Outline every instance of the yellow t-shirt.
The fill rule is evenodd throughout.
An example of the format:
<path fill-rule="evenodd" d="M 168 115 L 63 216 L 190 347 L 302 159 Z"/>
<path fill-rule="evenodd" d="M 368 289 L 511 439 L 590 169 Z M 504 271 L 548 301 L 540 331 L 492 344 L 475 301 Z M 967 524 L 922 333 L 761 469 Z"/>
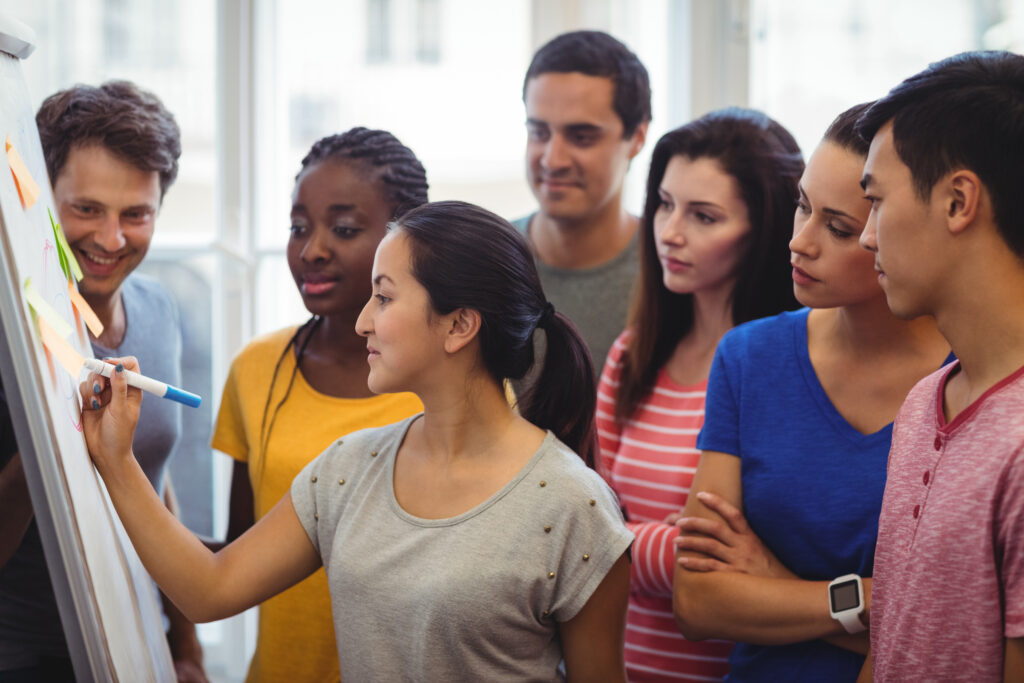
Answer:
<path fill-rule="evenodd" d="M 284 397 L 295 365 L 293 348 L 281 357 L 296 328 L 291 327 L 255 339 L 234 359 L 225 386 L 211 446 L 248 465 L 254 497 L 255 519 L 260 519 L 285 495 L 299 471 L 340 436 L 362 429 L 395 423 L 422 410 L 422 404 L 413 393 L 389 394 L 359 399 L 334 398 L 315 391 L 297 371 L 291 391 L 275 413 L 275 408 Z M 330 601 L 325 574 L 322 568 L 297 585 L 260 605 L 257 644 L 246 681 L 340 681 Z M 265 447 L 269 458 L 262 450 L 260 434 L 264 410 L 268 410 L 267 427 L 275 420 Z M 267 407 L 275 365 L 280 364 Z"/>

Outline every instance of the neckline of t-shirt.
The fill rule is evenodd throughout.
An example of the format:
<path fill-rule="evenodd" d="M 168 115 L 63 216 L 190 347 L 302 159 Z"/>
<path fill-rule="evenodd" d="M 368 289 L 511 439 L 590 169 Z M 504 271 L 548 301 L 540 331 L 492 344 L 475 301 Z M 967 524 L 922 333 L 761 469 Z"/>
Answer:
<path fill-rule="evenodd" d="M 106 347 L 90 337 L 90 341 L 94 352 L 99 351 L 99 355 L 105 357 L 121 357 L 121 349 L 127 345 L 132 348 L 134 340 L 133 327 L 129 324 L 132 318 L 132 313 L 129 309 L 134 307 L 135 297 L 125 297 L 125 287 L 134 290 L 137 286 L 133 274 L 129 274 L 122 283 L 119 292 L 125 317 L 124 335 L 120 343 L 115 347 Z M 144 372 L 145 368 L 139 368 Z M 132 305 L 128 306 L 130 300 Z"/>
<path fill-rule="evenodd" d="M 406 511 L 397 500 L 394 491 L 394 470 L 397 452 L 414 422 L 421 417 L 422 413 L 408 419 L 402 430 L 400 438 L 395 441 L 388 453 L 388 457 L 386 481 L 389 501 L 393 511 L 402 520 L 415 526 L 431 528 L 455 526 L 481 514 L 514 490 L 530 473 L 545 456 L 555 440 L 553 433 L 548 431 L 539 447 L 519 472 L 500 489 L 487 499 L 471 509 L 452 517 L 435 519 L 417 517 Z"/>
<path fill-rule="evenodd" d="M 806 385 L 819 409 L 837 432 L 856 445 L 865 447 L 876 441 L 891 440 L 892 421 L 875 432 L 866 434 L 852 426 L 836 408 L 829 398 L 822 385 L 810 358 L 807 331 L 810 307 L 794 312 L 794 329 L 795 351 Z"/>
<path fill-rule="evenodd" d="M 952 421 L 947 423 L 944 411 L 944 396 L 947 383 L 954 373 L 960 366 L 960 361 L 956 360 L 948 366 L 940 376 L 936 393 L 936 411 L 937 427 L 940 432 L 948 436 L 971 420 L 974 415 L 980 410 L 982 405 L 987 399 L 1007 386 L 1024 377 L 1024 365 L 989 388 L 956 416 Z"/>
<path fill-rule="evenodd" d="M 669 374 L 666 366 L 662 366 L 658 373 L 654 386 L 652 388 L 652 392 L 662 384 L 668 385 L 659 388 L 681 393 L 706 392 L 708 383 L 708 377 L 696 384 L 686 385 L 682 384 L 673 379 Z"/>
<path fill-rule="evenodd" d="M 561 276 L 577 276 L 581 277 L 599 275 L 620 265 L 623 261 L 632 260 L 642 227 L 638 227 L 631 239 L 623 249 L 610 260 L 592 267 L 576 269 L 558 267 L 547 264 L 535 255 L 535 260 L 538 271 Z M 531 240 L 529 232 L 531 222 L 536 215 L 536 212 L 529 216 L 526 222 L 526 230 L 520 233 L 529 241 Z"/>

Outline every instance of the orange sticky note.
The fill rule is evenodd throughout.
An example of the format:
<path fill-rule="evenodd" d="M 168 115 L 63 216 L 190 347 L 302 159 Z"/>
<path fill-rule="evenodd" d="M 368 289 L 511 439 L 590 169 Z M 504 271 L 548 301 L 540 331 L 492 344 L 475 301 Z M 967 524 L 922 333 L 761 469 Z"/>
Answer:
<path fill-rule="evenodd" d="M 39 188 L 17 150 L 13 146 L 8 134 L 5 145 L 9 164 L 23 208 L 28 210 L 37 200 L 40 193 Z"/>
<path fill-rule="evenodd" d="M 72 377 L 77 378 L 84 364 L 84 358 L 49 325 L 44 317 L 38 316 L 37 321 L 41 338 L 45 347 L 57 360 Z"/>
<path fill-rule="evenodd" d="M 97 338 L 101 336 L 104 328 L 103 324 L 84 298 L 69 279 L 68 286 L 69 296 L 73 305 L 82 317 L 93 336 Z"/>

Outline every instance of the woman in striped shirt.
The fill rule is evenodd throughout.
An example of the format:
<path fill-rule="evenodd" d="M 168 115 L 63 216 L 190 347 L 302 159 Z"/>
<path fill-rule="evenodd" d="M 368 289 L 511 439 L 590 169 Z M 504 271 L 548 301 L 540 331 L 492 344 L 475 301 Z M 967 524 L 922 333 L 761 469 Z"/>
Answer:
<path fill-rule="evenodd" d="M 612 346 L 600 380 L 597 419 L 604 474 L 617 493 L 635 537 L 626 640 L 627 672 L 631 681 L 718 680 L 726 674 L 730 644 L 721 641 L 689 642 L 679 634 L 672 612 L 673 540 L 678 532 L 671 524 L 685 504 L 699 455 L 695 441 L 703 422 L 704 394 L 711 363 L 718 341 L 734 324 L 796 308 L 788 262 L 788 243 L 803 160 L 795 140 L 782 126 L 760 112 L 731 108 L 711 113 L 663 136 L 652 153 L 642 231 L 640 276 L 629 325 Z"/>

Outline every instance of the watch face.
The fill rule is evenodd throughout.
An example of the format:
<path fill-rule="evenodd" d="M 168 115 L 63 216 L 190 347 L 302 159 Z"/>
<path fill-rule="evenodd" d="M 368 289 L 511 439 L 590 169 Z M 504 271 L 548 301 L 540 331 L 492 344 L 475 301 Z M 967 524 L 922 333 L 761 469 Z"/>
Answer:
<path fill-rule="evenodd" d="M 836 613 L 851 609 L 857 608 L 860 604 L 856 580 L 851 580 L 836 585 L 830 586 L 830 596 L 832 612 Z"/>

